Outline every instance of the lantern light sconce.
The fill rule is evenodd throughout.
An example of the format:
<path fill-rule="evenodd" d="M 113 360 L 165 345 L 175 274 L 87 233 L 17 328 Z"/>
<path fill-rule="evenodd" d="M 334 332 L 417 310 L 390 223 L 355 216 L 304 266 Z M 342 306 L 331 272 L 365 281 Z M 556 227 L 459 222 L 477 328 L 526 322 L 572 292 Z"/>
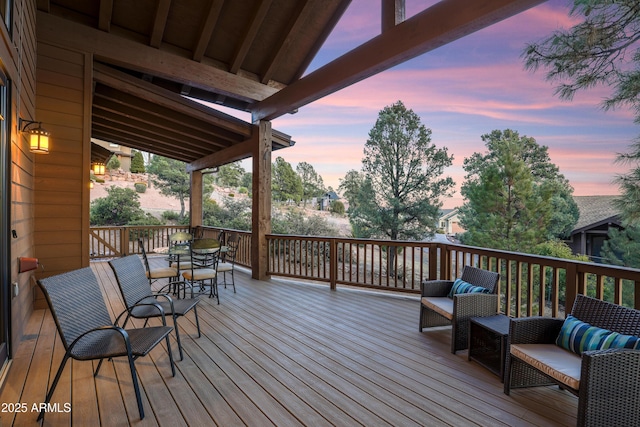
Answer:
<path fill-rule="evenodd" d="M 40 154 L 49 154 L 49 139 L 50 133 L 42 127 L 42 122 L 27 120 L 20 118 L 18 125 L 21 133 L 29 133 L 29 144 L 30 152 Z M 29 127 L 36 124 L 38 125 L 35 127 Z"/>
<path fill-rule="evenodd" d="M 99 176 L 103 176 L 105 173 L 105 164 L 103 163 L 94 163 L 93 165 L 93 169 L 94 175 Z"/>

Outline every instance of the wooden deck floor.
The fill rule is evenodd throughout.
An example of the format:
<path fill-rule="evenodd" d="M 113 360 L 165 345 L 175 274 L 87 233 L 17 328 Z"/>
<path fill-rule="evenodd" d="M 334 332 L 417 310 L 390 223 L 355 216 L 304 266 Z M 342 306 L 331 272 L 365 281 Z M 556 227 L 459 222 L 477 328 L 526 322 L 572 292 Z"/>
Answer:
<path fill-rule="evenodd" d="M 47 413 L 44 425 L 59 426 L 189 425 L 194 427 L 247 425 L 252 426 L 382 426 L 441 425 L 464 426 L 575 426 L 577 398 L 554 387 L 517 390 L 507 397 L 498 378 L 467 358 L 464 351 L 453 356 L 449 351 L 449 328 L 418 333 L 419 301 L 415 298 L 386 296 L 346 289 L 330 291 L 328 287 L 280 281 L 260 282 L 243 273 L 237 273 L 237 294 L 229 288 L 220 290 L 220 306 L 205 296 L 198 306 L 203 336 L 197 339 L 192 315 L 180 320 L 185 360 L 176 362 L 177 374 L 172 378 L 166 353 L 160 348 L 136 362 L 140 380 L 146 415 L 144 421 L 139 419 L 129 372 L 125 359 L 104 364 L 97 379 L 92 376 L 93 362 L 73 362 L 68 365 L 52 399 L 63 411 Z M 4 411 L 0 414 L 0 426 L 36 425 L 37 412 L 31 412 L 32 405 L 43 401 L 48 383 L 55 373 L 64 352 L 49 311 L 34 312 L 29 322 L 25 339 L 18 345 L 12 365 L 0 396 Z M 91 264 L 102 285 L 113 313 L 120 313 L 122 306 L 114 277 L 107 263 L 97 262 Z M 8 403 L 26 403 L 26 412 L 6 412 Z M 71 404 L 71 412 L 64 413 L 64 403 Z"/>

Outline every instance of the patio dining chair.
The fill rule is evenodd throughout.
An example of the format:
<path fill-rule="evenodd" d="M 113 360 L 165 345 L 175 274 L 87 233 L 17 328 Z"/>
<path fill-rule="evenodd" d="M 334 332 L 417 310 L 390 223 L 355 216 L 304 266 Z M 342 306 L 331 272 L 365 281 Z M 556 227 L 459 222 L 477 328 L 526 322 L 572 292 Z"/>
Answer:
<path fill-rule="evenodd" d="M 112 321 L 95 275 L 89 266 L 81 269 L 41 279 L 37 281 L 47 301 L 65 350 L 63 358 L 45 399 L 45 407 L 49 403 L 68 359 L 83 360 L 100 360 L 93 375 L 97 376 L 103 361 L 114 357 L 127 356 L 140 417 L 144 419 L 144 410 L 138 383 L 134 362 L 138 357 L 145 356 L 164 339 L 166 342 L 172 373 L 175 377 L 175 368 L 170 345 L 169 334 L 173 328 L 167 326 L 163 316 L 162 320 L 163 326 L 149 327 L 134 329 L 124 329 L 115 325 Z M 42 409 L 38 417 L 38 421 L 43 419 L 46 410 Z"/>
<path fill-rule="evenodd" d="M 182 276 L 189 285 L 193 297 L 196 286 L 201 294 L 208 286 L 209 290 L 209 297 L 211 298 L 215 296 L 219 305 L 219 298 L 217 286 L 217 269 L 220 252 L 220 242 L 216 239 L 205 238 L 201 239 L 196 239 L 192 242 L 190 253 L 191 258 L 190 263 L 192 267 L 182 272 Z"/>
<path fill-rule="evenodd" d="M 170 282 L 178 279 L 178 268 L 170 266 L 164 267 L 155 267 L 151 268 L 149 262 L 144 244 L 143 238 L 139 238 L 139 246 L 141 250 L 142 255 L 146 272 L 145 273 L 150 285 L 159 280 L 164 279 L 168 279 Z"/>
<path fill-rule="evenodd" d="M 149 319 L 164 316 L 172 316 L 175 333 L 181 361 L 183 359 L 183 353 L 177 321 L 178 317 L 185 316 L 189 311 L 193 310 L 199 338 L 201 334 L 197 309 L 198 299 L 189 298 L 179 299 L 173 299 L 164 292 L 154 293 L 146 278 L 144 268 L 137 254 L 115 259 L 108 262 L 114 272 L 126 309 L 119 317 L 127 313 L 123 325 L 124 327 L 131 317 L 145 320 L 145 326 Z"/>
<path fill-rule="evenodd" d="M 169 236 L 169 248 L 180 246 L 189 246 L 193 238 L 193 234 L 186 232 L 175 232 Z M 188 269 L 190 266 L 188 262 L 180 261 L 178 265 L 178 258 L 169 256 L 169 267 L 175 267 L 179 270 Z"/>
<path fill-rule="evenodd" d="M 226 275 L 228 272 L 231 276 L 231 283 L 234 293 L 236 292 L 235 285 L 235 279 L 234 274 L 236 258 L 239 244 L 239 235 L 236 233 L 232 233 L 227 236 L 225 245 L 226 251 L 221 253 L 219 262 L 217 268 L 217 272 L 218 274 L 222 273 L 223 277 L 223 283 L 226 290 L 227 282 Z"/>

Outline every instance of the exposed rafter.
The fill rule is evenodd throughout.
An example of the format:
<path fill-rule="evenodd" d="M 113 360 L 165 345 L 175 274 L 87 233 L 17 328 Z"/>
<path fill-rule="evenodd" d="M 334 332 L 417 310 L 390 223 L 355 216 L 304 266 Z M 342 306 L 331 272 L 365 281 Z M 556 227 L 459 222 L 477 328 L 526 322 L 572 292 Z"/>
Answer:
<path fill-rule="evenodd" d="M 159 48 L 161 44 L 168 16 L 171 3 L 171 0 L 159 0 L 157 6 L 149 43 L 151 47 Z"/>
<path fill-rule="evenodd" d="M 198 40 L 195 47 L 194 46 L 193 60 L 201 62 L 207 47 L 210 43 L 213 32 L 220 15 L 221 10 L 224 2 L 223 0 L 212 0 L 209 10 L 202 22 Z"/>
<path fill-rule="evenodd" d="M 249 50 L 254 41 L 259 29 L 263 22 L 268 11 L 272 4 L 272 0 L 262 0 L 252 19 L 248 29 L 245 33 L 241 42 L 232 59 L 229 71 L 234 74 L 238 72 L 241 66 L 244 61 Z"/>
<path fill-rule="evenodd" d="M 38 38 L 86 52 L 92 52 L 95 57 L 109 63 L 152 75 L 158 76 L 205 90 L 214 90 L 220 93 L 250 102 L 264 99 L 278 90 L 243 76 L 232 74 L 209 65 L 202 64 L 180 56 L 144 45 L 125 38 L 116 36 L 49 14 L 38 11 Z"/>
<path fill-rule="evenodd" d="M 499 0 L 487 1 L 443 0 L 429 8 L 378 36 L 292 84 L 265 100 L 251 107 L 254 121 L 264 119 L 270 120 L 295 110 L 325 96 L 431 50 L 544 2 L 546 0 Z"/>

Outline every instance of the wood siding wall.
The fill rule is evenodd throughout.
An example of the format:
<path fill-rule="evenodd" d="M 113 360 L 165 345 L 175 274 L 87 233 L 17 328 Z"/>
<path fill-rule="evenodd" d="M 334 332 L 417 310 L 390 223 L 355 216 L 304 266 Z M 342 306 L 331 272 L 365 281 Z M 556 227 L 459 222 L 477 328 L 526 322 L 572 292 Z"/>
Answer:
<path fill-rule="evenodd" d="M 11 200 L 10 213 L 11 229 L 16 231 L 16 237 L 11 239 L 10 253 L 11 267 L 11 282 L 18 282 L 19 294 L 11 300 L 11 341 L 14 347 L 21 340 L 25 325 L 32 311 L 33 299 L 31 273 L 18 273 L 18 257 L 35 257 L 33 245 L 34 240 L 33 231 L 35 156 L 29 152 L 28 141 L 19 131 L 18 126 L 19 118 L 28 119 L 35 119 L 36 57 L 36 7 L 35 0 L 14 1 L 13 18 L 11 33 L 2 26 L 2 41 L 0 53 L 0 59 L 4 72 L 11 83 L 10 88 L 11 112 L 10 117 L 11 139 Z"/>
<path fill-rule="evenodd" d="M 90 126 L 92 57 L 87 54 L 47 44 L 46 40 L 38 40 L 36 104 L 37 119 L 43 122 L 51 133 L 50 154 L 36 156 L 35 173 L 35 208 L 34 231 L 36 255 L 45 268 L 45 272 L 38 272 L 37 277 L 48 276 L 89 265 L 88 235 L 89 229 L 89 211 Z M 46 306 L 37 288 L 34 307 L 38 308 Z"/>

